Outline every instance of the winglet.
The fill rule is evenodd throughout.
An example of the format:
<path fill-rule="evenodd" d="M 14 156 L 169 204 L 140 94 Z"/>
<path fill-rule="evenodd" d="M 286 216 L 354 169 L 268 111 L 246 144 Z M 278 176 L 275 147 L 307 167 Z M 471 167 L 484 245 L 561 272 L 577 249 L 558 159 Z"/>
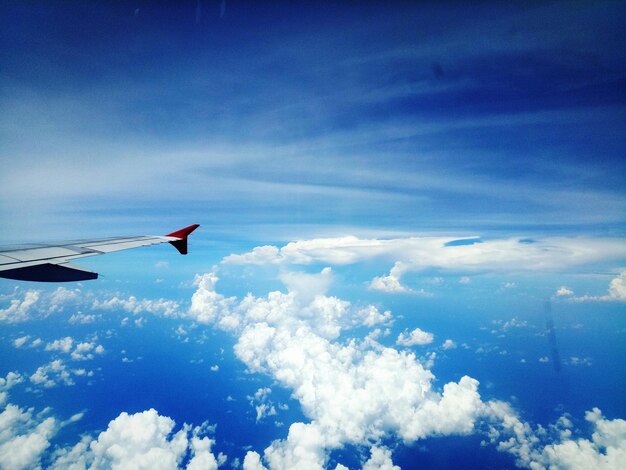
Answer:
<path fill-rule="evenodd" d="M 168 242 L 175 247 L 182 255 L 186 255 L 188 253 L 187 246 L 187 236 L 200 226 L 198 224 L 194 224 L 189 226 L 166 235 L 168 237 L 174 237 L 180 239 Z"/>

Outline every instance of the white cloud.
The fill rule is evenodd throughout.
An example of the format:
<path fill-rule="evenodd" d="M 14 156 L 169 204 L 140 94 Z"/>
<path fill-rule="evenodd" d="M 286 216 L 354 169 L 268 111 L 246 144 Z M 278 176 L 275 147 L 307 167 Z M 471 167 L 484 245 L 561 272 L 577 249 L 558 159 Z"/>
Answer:
<path fill-rule="evenodd" d="M 224 464 L 226 457 L 221 453 L 217 460 L 211 451 L 214 441 L 203 435 L 214 428 L 206 424 L 193 428 L 186 424 L 177 432 L 173 432 L 175 423 L 171 418 L 159 415 L 155 409 L 133 414 L 123 412 L 116 418 L 110 422 L 106 430 L 100 433 L 96 439 L 86 436 L 72 448 L 66 448 L 56 452 L 53 468 L 57 470 L 68 468 L 107 468 L 123 470 L 128 468 L 177 469 L 186 455 L 190 455 L 190 459 L 187 468 L 195 470 L 201 469 L 214 470 L 218 468 L 218 463 Z"/>
<path fill-rule="evenodd" d="M 442 345 L 442 348 L 445 350 L 454 349 L 458 346 L 456 344 L 453 340 L 449 339 L 446 339 Z"/>
<path fill-rule="evenodd" d="M 21 347 L 30 339 L 30 336 L 26 335 L 15 339 L 13 342 L 13 343 L 16 348 L 20 348 Z"/>
<path fill-rule="evenodd" d="M 185 423 L 178 432 L 173 432 L 175 423 L 172 419 L 158 414 L 153 408 L 146 411 L 130 415 L 124 412 L 110 422 L 106 430 L 94 438 L 86 434 L 72 447 L 58 448 L 48 456 L 50 463 L 48 468 L 56 470 L 87 468 L 110 468 L 114 470 L 147 468 L 168 470 L 178 468 L 185 457 L 190 458 L 186 469 L 197 470 L 215 470 L 226 462 L 227 457 L 220 453 L 217 458 L 212 454 L 211 449 L 215 442 L 205 435 L 216 428 L 205 423 L 193 428 Z M 0 414 L 0 468 L 22 470 L 20 469 L 41 468 L 41 460 L 50 444 L 50 440 L 60 428 L 82 419 L 84 413 L 77 413 L 62 423 L 52 417 L 45 417 L 45 411 L 34 416 L 32 408 L 25 410 L 9 403 Z M 19 382 L 19 374 L 10 373 L 6 379 L 1 379 L 6 384 Z"/>
<path fill-rule="evenodd" d="M 73 344 L 73 339 L 70 337 L 66 337 L 61 339 L 55 340 L 51 343 L 48 343 L 45 347 L 45 351 L 59 351 L 67 353 L 71 351 Z"/>
<path fill-rule="evenodd" d="M 531 328 L 531 325 L 525 320 L 521 320 L 515 317 L 510 320 L 505 321 L 503 320 L 493 320 L 492 323 L 499 326 L 499 329 L 491 331 L 494 333 L 501 332 L 506 332 L 512 329 Z"/>
<path fill-rule="evenodd" d="M 390 271 L 389 275 L 376 277 L 370 282 L 369 288 L 372 290 L 376 290 L 391 293 L 411 293 L 415 291 L 401 284 L 400 279 L 403 274 L 407 272 L 407 266 L 401 262 L 396 262 Z"/>
<path fill-rule="evenodd" d="M 31 468 L 39 468 L 41 455 L 50 445 L 49 439 L 56 433 L 56 422 L 54 418 L 48 417 L 39 422 L 33 416 L 33 409 L 23 410 L 17 406 L 8 404 L 0 415 L 0 467 L 17 470 Z"/>
<path fill-rule="evenodd" d="M 265 246 L 255 247 L 252 252 L 241 254 L 231 254 L 223 259 L 222 263 L 227 264 L 251 264 L 255 265 L 274 264 L 278 264 L 282 262 L 280 251 L 276 246 Z"/>
<path fill-rule="evenodd" d="M 258 247 L 249 253 L 228 255 L 221 262 L 225 264 L 306 264 L 319 263 L 333 265 L 352 264 L 378 258 L 387 259 L 402 263 L 407 271 L 434 268 L 446 270 L 487 271 L 513 271 L 526 270 L 530 271 L 561 270 L 565 268 L 603 260 L 619 259 L 626 255 L 626 245 L 622 240 L 607 238 L 573 238 L 557 237 L 537 239 L 530 243 L 516 238 L 489 240 L 471 244 L 451 245 L 459 237 L 419 237 L 388 239 L 362 239 L 352 236 L 335 238 L 321 238 L 291 242 L 281 248 L 272 246 Z"/>
<path fill-rule="evenodd" d="M 371 454 L 370 458 L 363 464 L 362 470 L 401 470 L 399 466 L 394 465 L 391 456 L 391 451 L 385 447 L 372 446 L 370 450 Z"/>
<path fill-rule="evenodd" d="M 140 300 L 133 296 L 123 299 L 116 296 L 105 300 L 94 300 L 91 308 L 95 309 L 114 310 L 119 309 L 137 315 L 143 313 L 148 313 L 159 316 L 174 318 L 180 316 L 180 307 L 177 301 L 162 299 L 144 299 Z"/>
<path fill-rule="evenodd" d="M 71 354 L 71 358 L 75 360 L 86 360 L 93 359 L 94 355 L 90 352 L 98 350 L 101 355 L 104 351 L 101 345 L 97 345 L 92 342 L 82 342 L 77 344 L 74 350 Z"/>
<path fill-rule="evenodd" d="M 243 464 L 243 470 L 267 470 L 265 466 L 261 463 L 261 459 L 260 455 L 256 452 L 252 451 L 248 451 L 245 456 Z"/>
<path fill-rule="evenodd" d="M 316 333 L 328 338 L 336 338 L 342 329 L 361 325 L 370 326 L 391 320 L 391 313 L 387 311 L 382 313 L 374 306 L 356 308 L 348 302 L 333 296 L 324 295 L 332 274 L 330 270 L 325 268 L 319 274 L 297 273 L 284 273 L 281 277 L 287 284 L 290 291 L 286 294 L 278 291 L 269 293 L 266 298 L 259 298 L 249 295 L 239 302 L 235 297 L 227 298 L 216 292 L 215 288 L 218 278 L 215 272 L 196 276 L 195 284 L 197 289 L 193 296 L 188 315 L 199 323 L 216 323 L 219 328 L 232 332 L 239 332 L 251 321 L 269 324 L 289 324 L 293 325 L 304 324 L 313 327 Z"/>
<path fill-rule="evenodd" d="M 591 366 L 592 362 L 590 358 L 588 357 L 581 358 L 576 356 L 570 356 L 566 363 L 573 366 Z"/>
<path fill-rule="evenodd" d="M 370 305 L 356 312 L 356 324 L 360 323 L 366 326 L 371 327 L 380 324 L 388 324 L 392 321 L 392 316 L 391 311 L 387 310 L 382 313 L 373 305 Z"/>
<path fill-rule="evenodd" d="M 592 439 L 568 439 L 556 444 L 550 444 L 543 448 L 539 462 L 548 467 L 580 469 L 621 469 L 626 459 L 626 421 L 622 419 L 606 420 L 597 407 L 592 410 L 587 412 L 585 418 L 593 427 Z"/>
<path fill-rule="evenodd" d="M 269 416 L 275 416 L 277 413 L 276 408 L 271 400 L 268 398 L 271 392 L 271 389 L 266 387 L 267 388 L 260 388 L 255 392 L 254 396 L 249 396 L 247 397 L 251 405 L 255 407 L 256 413 L 256 422 L 258 422 Z"/>
<path fill-rule="evenodd" d="M 79 305 L 83 297 L 79 289 L 68 289 L 64 287 L 58 287 L 54 291 L 49 292 L 31 289 L 24 291 L 17 289 L 11 295 L 10 305 L 4 309 L 0 309 L 0 321 L 4 321 L 8 323 L 15 323 L 27 321 L 37 318 L 43 318 L 51 314 L 61 312 L 69 305 Z"/>
<path fill-rule="evenodd" d="M 556 295 L 557 297 L 566 296 L 570 296 L 574 294 L 574 292 L 568 288 L 564 286 L 562 286 L 556 291 Z"/>
<path fill-rule="evenodd" d="M 36 309 L 38 301 L 40 298 L 40 292 L 36 290 L 29 290 L 24 293 L 23 298 L 15 298 L 10 301 L 9 307 L 0 310 L 0 320 L 9 323 L 15 323 L 27 321 L 31 319 L 33 311 Z"/>
<path fill-rule="evenodd" d="M 531 242 L 518 238 L 499 239 L 481 241 L 477 239 L 475 243 L 453 244 L 459 237 L 419 237 L 388 239 L 361 239 L 353 236 L 322 238 L 291 242 L 280 248 L 272 246 L 258 247 L 247 253 L 229 255 L 222 260 L 222 264 L 291 264 L 302 265 L 311 264 L 346 265 L 377 259 L 395 263 L 388 275 L 373 277 L 369 289 L 390 293 L 410 293 L 414 291 L 402 284 L 401 278 L 405 273 L 431 269 L 456 272 L 511 272 L 528 271 L 532 272 L 561 271 L 571 267 L 606 260 L 617 260 L 626 256 L 626 245 L 621 240 L 608 238 L 573 238 L 557 237 L 538 239 Z M 611 299 L 626 299 L 626 281 L 616 284 Z M 458 282 L 465 285 L 471 281 L 468 276 L 462 276 Z M 513 288 L 516 283 L 509 282 L 504 287 Z M 421 295 L 430 295 L 426 291 L 420 290 Z"/>
<path fill-rule="evenodd" d="M 175 423 L 170 418 L 159 415 L 154 408 L 146 411 L 130 415 L 124 412 L 119 415 L 116 419 L 110 422 L 107 430 L 101 433 L 90 445 L 90 449 L 93 454 L 93 467 L 129 468 L 142 468 L 169 469 L 176 468 L 187 448 L 186 430 L 180 431 L 170 437 Z"/>
<path fill-rule="evenodd" d="M 277 414 L 275 406 L 266 403 L 262 403 L 255 406 L 256 414 L 256 422 L 258 422 L 269 416 L 274 416 Z"/>
<path fill-rule="evenodd" d="M 334 342 L 339 335 L 328 325 L 341 327 L 336 305 L 348 304 L 340 312 L 350 311 L 349 304 L 338 299 L 318 295 L 308 304 L 300 304 L 293 292 L 286 294 L 271 292 L 264 299 L 248 295 L 242 300 L 226 299 L 215 291 L 217 277 L 214 272 L 199 278 L 191 309 L 193 318 L 209 318 L 218 327 L 226 329 L 222 318 L 237 316 L 238 327 L 234 330 L 238 337 L 234 352 L 251 371 L 269 374 L 279 383 L 289 388 L 311 422 L 291 424 L 286 440 L 274 441 L 263 454 L 269 468 L 324 468 L 328 450 L 348 444 L 367 445 L 389 434 L 395 434 L 407 441 L 438 434 L 462 434 L 471 432 L 482 403 L 477 392 L 478 381 L 465 376 L 458 382 L 445 384 L 440 394 L 430 386 L 434 376 L 420 364 L 414 354 L 383 347 L 371 339 L 361 342 L 351 340 L 345 344 Z M 244 468 L 259 468 L 261 462 L 259 454 L 249 452 L 244 462 Z M 329 315 L 320 315 L 320 305 L 335 305 Z"/>
<path fill-rule="evenodd" d="M 364 340 L 348 339 L 339 341 L 340 333 L 353 324 L 342 320 L 355 314 L 349 302 L 322 294 L 329 286 L 319 287 L 325 273 L 318 274 L 322 279 L 311 278 L 313 295 L 300 296 L 293 290 L 288 293 L 270 292 L 264 297 L 226 298 L 216 291 L 217 275 L 215 271 L 198 277 L 189 313 L 191 317 L 236 334 L 235 355 L 253 372 L 267 374 L 277 383 L 289 389 L 310 421 L 291 423 L 286 438 L 273 441 L 261 454 L 249 450 L 242 465 L 247 470 L 300 468 L 323 469 L 328 462 L 328 451 L 350 445 L 370 447 L 371 458 L 364 464 L 381 468 L 394 468 L 389 449 L 380 447 L 381 440 L 396 437 L 408 443 L 431 436 L 472 433 L 481 430 L 500 451 L 511 453 L 520 465 L 537 469 L 551 461 L 566 462 L 563 458 L 551 456 L 563 451 L 558 445 L 570 446 L 573 441 L 565 426 L 566 417 L 559 421 L 560 430 L 557 437 L 548 439 L 545 429 L 539 426 L 535 429 L 521 420 L 507 403 L 493 401 L 483 402 L 478 392 L 478 381 L 468 376 L 445 384 L 439 391 L 433 387 L 434 376 L 428 368 L 430 359 L 419 360 L 413 353 L 383 346 L 375 340 L 380 333 L 368 335 Z M 259 389 L 252 400 L 260 420 L 272 409 L 268 389 Z M 611 441 L 611 457 L 619 454 L 623 440 L 615 429 L 621 426 L 619 420 L 609 422 L 611 431 L 597 442 Z M 410 344 L 433 341 L 432 334 L 417 329 L 400 334 L 399 343 Z M 526 321 L 516 319 L 495 322 L 504 330 L 529 327 Z M 298 278 L 298 291 L 306 290 L 306 282 Z M 603 448 L 596 442 L 596 449 L 602 459 Z M 449 348 L 455 342 L 448 340 L 443 343 Z"/>
<path fill-rule="evenodd" d="M 331 269 L 326 266 L 320 273 L 312 274 L 297 272 L 285 272 L 280 275 L 280 279 L 287 288 L 289 292 L 294 292 L 302 303 L 308 303 L 317 296 L 326 294 L 333 279 L 333 274 Z"/>
<path fill-rule="evenodd" d="M 390 274 L 386 276 L 381 276 L 373 278 L 368 287 L 372 290 L 376 290 L 389 293 L 407 293 L 412 291 L 405 286 L 403 286 L 398 278 Z"/>
<path fill-rule="evenodd" d="M 609 297 L 615 300 L 626 301 L 626 270 L 624 270 L 615 278 L 611 280 L 609 287 Z"/>
<path fill-rule="evenodd" d="M 485 416 L 497 420 L 497 425 L 489 428 L 488 435 L 491 442 L 497 444 L 498 450 L 515 455 L 517 465 L 537 470 L 545 468 L 560 468 L 576 470 L 596 469 L 616 470 L 621 468 L 626 456 L 626 421 L 622 419 L 606 420 L 597 408 L 587 412 L 585 418 L 593 427 L 591 439 L 572 437 L 572 421 L 564 415 L 547 429 L 540 426 L 533 430 L 528 423 L 523 423 L 507 403 L 500 402 L 489 402 L 486 406 Z"/>
<path fill-rule="evenodd" d="M 9 390 L 14 386 L 19 383 L 23 382 L 23 378 L 20 373 L 14 372 L 8 372 L 6 378 L 0 377 L 0 405 L 2 405 L 6 402 Z"/>
<path fill-rule="evenodd" d="M 7 391 L 17 384 L 23 382 L 23 377 L 17 372 L 11 372 L 13 371 L 7 373 L 7 376 L 4 378 L 0 377 L 0 391 Z"/>
<path fill-rule="evenodd" d="M 84 314 L 80 312 L 74 314 L 72 314 L 68 321 L 69 321 L 70 324 L 90 324 L 95 322 L 97 318 L 96 315 L 92 314 Z"/>
<path fill-rule="evenodd" d="M 218 466 L 225 463 L 225 456 L 220 453 L 217 460 L 211 451 L 214 441 L 205 436 L 206 437 L 200 437 L 193 435 L 189 443 L 192 456 L 185 470 L 216 470 Z"/>
<path fill-rule="evenodd" d="M 66 354 L 70 354 L 70 357 L 74 360 L 89 360 L 94 358 L 94 353 L 99 354 L 104 353 L 104 348 L 102 345 L 98 345 L 95 341 L 90 341 L 76 342 L 72 337 L 63 337 L 65 338 L 55 340 L 45 346 L 45 351 L 58 351 Z"/>
<path fill-rule="evenodd" d="M 434 335 L 430 333 L 424 331 L 419 328 L 416 328 L 409 333 L 407 329 L 399 335 L 396 341 L 396 344 L 408 347 L 416 345 L 426 345 L 432 343 L 434 339 Z"/>
<path fill-rule="evenodd" d="M 80 297 L 81 292 L 79 289 L 75 289 L 71 290 L 64 287 L 58 287 L 51 295 L 48 301 L 49 305 L 48 308 L 48 312 L 51 313 L 63 311 L 66 304 L 77 301 Z"/>
<path fill-rule="evenodd" d="M 30 380 L 33 384 L 42 385 L 46 388 L 51 388 L 61 383 L 65 385 L 75 385 L 70 372 L 62 361 L 57 359 L 44 366 L 39 367 L 34 374 L 31 375 Z"/>
<path fill-rule="evenodd" d="M 624 270 L 616 277 L 611 280 L 609 284 L 608 292 L 606 295 L 598 296 L 591 296 L 587 295 L 578 297 L 570 297 L 570 300 L 580 302 L 596 301 L 607 302 L 622 302 L 626 301 L 626 270 Z"/>

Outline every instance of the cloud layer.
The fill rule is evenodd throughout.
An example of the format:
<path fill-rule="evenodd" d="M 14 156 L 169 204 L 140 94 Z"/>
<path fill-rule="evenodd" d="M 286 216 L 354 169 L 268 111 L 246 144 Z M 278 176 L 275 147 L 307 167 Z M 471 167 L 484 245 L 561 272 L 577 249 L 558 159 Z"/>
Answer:
<path fill-rule="evenodd" d="M 622 420 L 606 420 L 595 413 L 598 429 L 609 429 L 613 440 L 594 434 L 593 442 L 584 440 L 573 441 L 566 432 L 554 438 L 522 421 L 508 404 L 495 401 L 483 402 L 478 391 L 478 381 L 468 376 L 461 377 L 459 381 L 444 384 L 439 391 L 433 387 L 434 375 L 410 352 L 382 346 L 371 335 L 363 340 L 340 340 L 340 333 L 353 323 L 339 320 L 356 314 L 350 303 L 324 294 L 329 273 L 326 268 L 315 280 L 311 274 L 289 273 L 289 285 L 299 290 L 287 293 L 271 292 L 265 297 L 226 298 L 215 290 L 218 280 L 216 270 L 197 277 L 189 315 L 197 321 L 211 324 L 236 335 L 235 355 L 253 372 L 266 374 L 291 391 L 310 421 L 291 423 L 286 439 L 273 441 L 261 454 L 249 451 L 244 460 L 244 469 L 325 468 L 329 451 L 349 444 L 370 447 L 371 456 L 363 468 L 379 465 L 392 469 L 391 452 L 381 444 L 385 438 L 394 437 L 408 443 L 427 437 L 481 432 L 502 451 L 515 455 L 519 465 L 538 469 L 552 464 L 567 466 L 575 452 L 588 452 L 595 462 L 610 468 L 623 450 L 626 441 L 620 433 Z M 418 328 L 400 335 L 399 345 L 431 344 L 433 336 Z M 567 453 L 573 445 L 578 450 Z M 451 348 L 453 343 L 446 341 L 446 347 Z"/>
<path fill-rule="evenodd" d="M 373 278 L 370 283 L 370 289 L 393 293 L 415 293 L 429 295 L 424 291 L 414 291 L 401 283 L 401 277 L 408 272 L 431 270 L 460 274 L 489 272 L 508 273 L 531 272 L 566 272 L 575 267 L 590 265 L 601 262 L 618 262 L 626 258 L 626 243 L 620 238 L 567 238 L 561 237 L 533 239 L 514 238 L 485 240 L 473 238 L 435 237 L 418 237 L 391 239 L 363 239 L 353 236 L 316 239 L 291 242 L 280 248 L 273 246 L 258 247 L 247 253 L 229 255 L 222 260 L 222 264 L 275 265 L 302 265 L 315 264 L 346 265 L 375 260 L 381 263 L 394 263 L 389 274 Z M 624 281 L 619 279 L 611 283 L 609 297 L 616 299 L 626 296 Z M 467 277 L 463 277 L 463 283 L 468 283 Z"/>

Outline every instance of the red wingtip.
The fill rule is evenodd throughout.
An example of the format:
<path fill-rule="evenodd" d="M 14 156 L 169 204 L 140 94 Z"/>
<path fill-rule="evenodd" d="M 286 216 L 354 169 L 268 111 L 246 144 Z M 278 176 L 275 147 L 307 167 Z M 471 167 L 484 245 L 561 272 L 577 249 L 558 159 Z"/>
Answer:
<path fill-rule="evenodd" d="M 197 228 L 199 227 L 199 224 L 194 224 L 189 226 L 171 233 L 166 235 L 167 236 L 173 237 L 180 238 L 184 239 L 185 238 Z"/>
<path fill-rule="evenodd" d="M 179 238 L 179 240 L 172 241 L 168 242 L 173 245 L 181 254 L 186 255 L 188 251 L 187 248 L 187 238 L 189 234 L 199 227 L 198 223 L 187 227 L 171 233 L 165 236 Z"/>

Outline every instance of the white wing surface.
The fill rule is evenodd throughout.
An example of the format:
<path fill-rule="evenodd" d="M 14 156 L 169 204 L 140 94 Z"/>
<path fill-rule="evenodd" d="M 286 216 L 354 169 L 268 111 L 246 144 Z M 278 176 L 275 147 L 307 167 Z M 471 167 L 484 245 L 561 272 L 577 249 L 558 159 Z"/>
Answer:
<path fill-rule="evenodd" d="M 199 225 L 195 224 L 163 236 L 112 237 L 103 239 L 70 241 L 57 244 L 34 244 L 0 247 L 0 277 L 18 280 L 49 282 L 83 281 L 97 278 L 99 274 L 69 263 L 76 259 L 129 249 L 164 243 L 170 243 L 182 254 L 187 254 L 187 238 Z"/>

